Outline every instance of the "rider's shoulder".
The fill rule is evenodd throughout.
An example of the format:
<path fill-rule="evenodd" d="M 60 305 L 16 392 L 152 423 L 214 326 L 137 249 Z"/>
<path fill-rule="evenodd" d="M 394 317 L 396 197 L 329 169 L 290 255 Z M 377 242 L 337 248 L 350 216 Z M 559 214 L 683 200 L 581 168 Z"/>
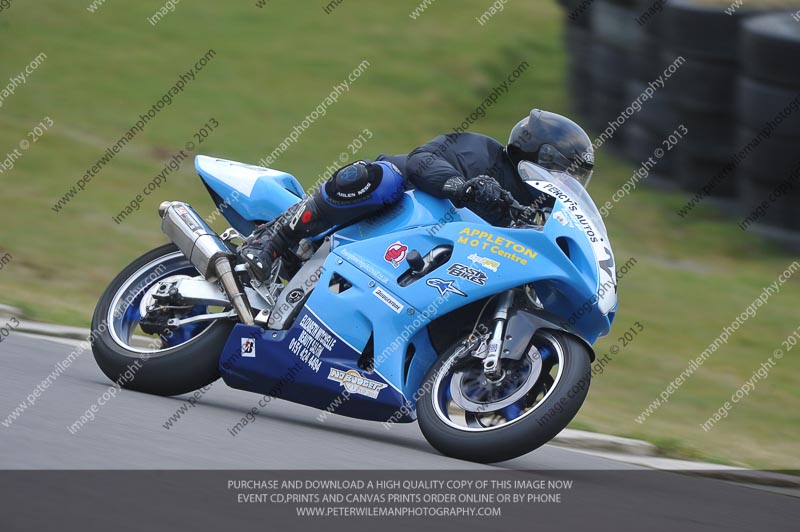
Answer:
<path fill-rule="evenodd" d="M 489 136 L 482 134 L 468 131 L 466 132 L 453 132 L 442 135 L 444 138 L 451 139 L 454 141 L 463 141 L 461 142 L 469 141 L 501 146 L 505 146 L 497 140 Z"/>

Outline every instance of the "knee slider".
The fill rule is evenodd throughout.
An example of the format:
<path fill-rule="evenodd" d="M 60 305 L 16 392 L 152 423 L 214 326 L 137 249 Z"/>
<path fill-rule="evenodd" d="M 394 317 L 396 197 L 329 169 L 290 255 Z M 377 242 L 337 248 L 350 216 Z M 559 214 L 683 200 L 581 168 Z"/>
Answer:
<path fill-rule="evenodd" d="M 347 205 L 357 203 L 369 197 L 380 185 L 383 175 L 381 167 L 377 164 L 360 161 L 344 167 L 335 172 L 331 178 L 325 185 L 326 198 L 334 205 Z"/>
<path fill-rule="evenodd" d="M 368 166 L 374 166 L 362 162 L 358 162 L 344 167 L 335 172 L 333 179 L 333 185 L 339 190 L 357 190 L 361 188 L 370 181 L 369 169 Z"/>

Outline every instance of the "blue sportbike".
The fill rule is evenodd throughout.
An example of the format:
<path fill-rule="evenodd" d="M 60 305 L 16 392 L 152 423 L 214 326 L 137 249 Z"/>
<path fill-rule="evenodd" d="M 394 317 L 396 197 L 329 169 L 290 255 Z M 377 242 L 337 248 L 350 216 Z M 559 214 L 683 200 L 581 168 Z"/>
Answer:
<path fill-rule="evenodd" d="M 444 455 L 477 462 L 500 462 L 531 452 L 556 436 L 575 417 L 589 390 L 593 342 L 609 332 L 617 307 L 615 260 L 603 220 L 586 190 L 572 177 L 523 161 L 518 170 L 537 199 L 532 209 L 506 198 L 513 222 L 509 227 L 494 227 L 469 210 L 417 190 L 407 190 L 400 201 L 377 215 L 305 240 L 277 260 L 268 279 L 254 280 L 234 253 L 238 243 L 258 225 L 272 220 L 306 195 L 298 181 L 286 172 L 198 155 L 194 165 L 218 208 L 204 218 L 183 201 L 163 202 L 159 207 L 162 229 L 172 242 L 141 256 L 117 276 L 102 295 L 93 318 L 93 351 L 98 365 L 109 378 L 127 388 L 171 397 L 201 389 L 221 377 L 231 387 L 303 404 L 329 413 L 390 424 L 418 421 L 425 438 Z M 233 226 L 219 235 L 209 225 L 222 216 Z"/>

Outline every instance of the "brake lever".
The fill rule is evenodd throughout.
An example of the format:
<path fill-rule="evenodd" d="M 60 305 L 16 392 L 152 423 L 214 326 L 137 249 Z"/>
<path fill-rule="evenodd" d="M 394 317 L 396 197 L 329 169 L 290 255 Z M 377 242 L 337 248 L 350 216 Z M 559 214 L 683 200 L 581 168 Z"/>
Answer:
<path fill-rule="evenodd" d="M 532 208 L 523 206 L 514 200 L 514 203 L 508 207 L 517 213 L 516 220 L 517 221 L 527 225 L 543 225 L 537 222 L 538 211 Z"/>
<path fill-rule="evenodd" d="M 502 197 L 507 207 L 519 211 L 524 210 L 524 208 L 513 196 L 509 191 L 503 189 L 502 193 Z"/>

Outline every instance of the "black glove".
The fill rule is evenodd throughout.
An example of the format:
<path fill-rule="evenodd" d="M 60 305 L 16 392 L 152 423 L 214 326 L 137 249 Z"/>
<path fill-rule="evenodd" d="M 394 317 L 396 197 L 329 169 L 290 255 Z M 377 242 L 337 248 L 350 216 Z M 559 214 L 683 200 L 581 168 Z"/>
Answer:
<path fill-rule="evenodd" d="M 447 180 L 444 184 L 442 190 L 444 197 L 449 198 L 458 209 L 466 206 L 466 181 L 460 177 L 454 177 Z"/>
<path fill-rule="evenodd" d="M 491 205 L 506 201 L 507 193 L 493 177 L 484 175 L 468 180 L 465 184 L 464 192 L 466 200 L 474 203 L 487 204 Z"/>

